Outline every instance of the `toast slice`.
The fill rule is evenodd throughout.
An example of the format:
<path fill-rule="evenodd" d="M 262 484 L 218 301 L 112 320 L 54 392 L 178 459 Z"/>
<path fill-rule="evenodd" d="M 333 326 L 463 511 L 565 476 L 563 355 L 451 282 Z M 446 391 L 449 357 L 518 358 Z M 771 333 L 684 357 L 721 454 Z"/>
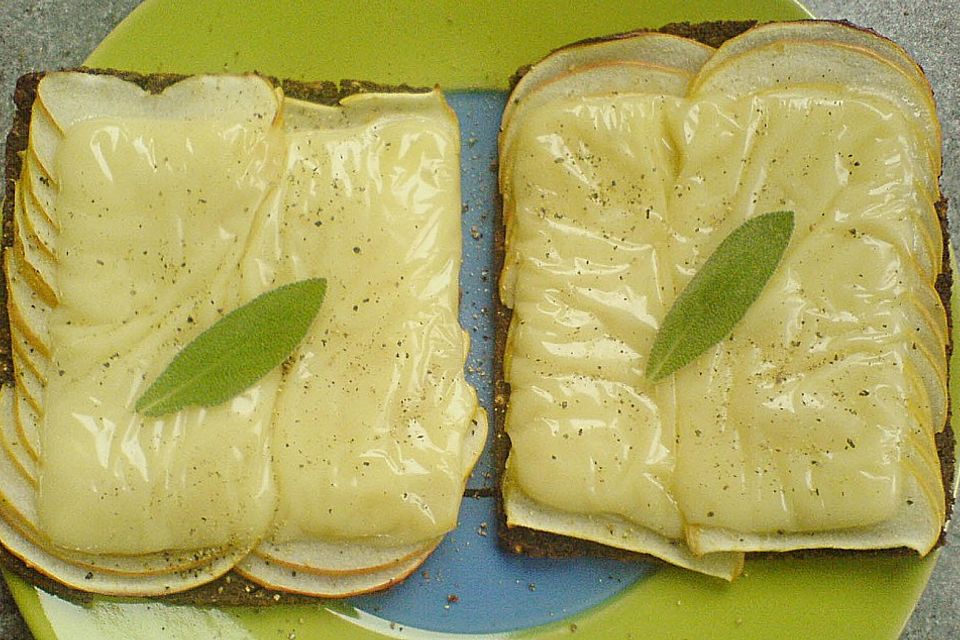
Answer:
<path fill-rule="evenodd" d="M 455 117 L 438 92 L 346 84 L 281 82 L 253 75 L 176 77 L 72 71 L 25 78 L 17 94 L 21 120 L 10 137 L 13 157 L 5 202 L 8 359 L 0 399 L 3 438 L 0 541 L 27 566 L 74 590 L 129 596 L 164 595 L 198 587 L 234 569 L 258 586 L 313 596 L 340 597 L 387 587 L 410 574 L 454 525 L 465 481 L 483 446 L 487 426 L 474 392 L 462 376 L 468 341 L 457 320 L 460 249 L 459 136 Z M 327 302 L 300 348 L 287 362 L 228 403 L 147 420 L 132 409 L 138 395 L 178 350 L 223 314 L 275 286 L 317 275 L 328 279 Z"/>
<path fill-rule="evenodd" d="M 639 41 L 665 37 L 647 33 L 561 49 L 533 68 L 502 124 L 500 177 L 505 235 L 499 297 L 506 308 L 503 341 L 500 428 L 509 446 L 502 481 L 505 545 L 537 553 L 601 545 L 643 553 L 714 576 L 735 578 L 744 552 L 819 548 L 862 549 L 911 548 L 923 555 L 936 545 L 946 524 L 953 451 L 947 393 L 949 270 L 945 252 L 945 207 L 939 192 L 940 142 L 931 90 L 908 55 L 887 40 L 842 23 L 804 22 L 758 26 L 726 41 L 691 73 L 666 57 L 638 61 L 629 56 Z M 739 224 L 763 212 L 794 210 L 797 228 L 777 273 L 728 338 L 658 385 L 644 379 L 645 359 L 665 313 L 717 244 Z M 599 48 L 624 52 L 597 62 Z M 670 90 L 659 80 L 666 72 L 676 78 Z"/>

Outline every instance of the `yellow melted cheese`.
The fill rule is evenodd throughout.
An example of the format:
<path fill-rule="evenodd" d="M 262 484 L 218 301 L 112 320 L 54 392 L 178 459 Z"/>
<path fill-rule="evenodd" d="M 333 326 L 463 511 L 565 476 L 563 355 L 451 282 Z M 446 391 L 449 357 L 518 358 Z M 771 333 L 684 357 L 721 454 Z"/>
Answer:
<path fill-rule="evenodd" d="M 886 102 L 846 94 L 840 87 L 810 86 L 736 100 L 625 95 L 558 100 L 526 115 L 503 172 L 508 243 L 500 296 L 513 310 L 504 374 L 512 389 L 507 425 L 512 444 L 508 473 L 528 497 L 566 513 L 621 516 L 674 539 L 691 526 L 758 532 L 825 530 L 870 525 L 892 517 L 903 505 L 923 500 L 933 512 L 943 507 L 938 466 L 916 463 L 937 459 L 932 434 L 943 426 L 945 411 L 944 311 L 931 287 L 940 264 L 942 240 L 916 131 Z M 796 230 L 780 269 L 731 336 L 669 380 L 654 386 L 644 380 L 645 358 L 668 307 L 719 242 L 743 221 L 762 212 L 788 209 L 796 213 Z"/>
<path fill-rule="evenodd" d="M 582 103 L 538 115 L 518 138 L 513 190 L 516 208 L 509 213 L 512 232 L 506 259 L 518 282 L 512 292 L 514 317 L 510 331 L 505 376 L 512 388 L 507 423 L 512 445 L 510 467 L 526 493 L 538 501 L 570 511 L 619 514 L 674 538 L 680 535 L 683 521 L 670 488 L 676 461 L 669 385 L 657 389 L 641 384 L 643 363 L 665 309 L 670 271 L 662 268 L 661 248 L 669 239 L 664 182 L 673 152 L 664 134 L 666 113 L 675 107 L 676 99 L 649 96 L 631 101 Z"/>
<path fill-rule="evenodd" d="M 274 541 L 363 538 L 383 544 L 406 544 L 437 536 L 455 527 L 464 478 L 465 438 L 478 407 L 475 393 L 463 377 L 466 341 L 457 319 L 461 252 L 459 170 L 459 136 L 454 116 L 431 96 L 410 97 L 410 110 L 422 103 L 436 112 L 399 117 L 387 114 L 342 128 L 295 130 L 289 134 L 287 165 L 275 221 L 281 230 L 282 278 L 327 277 L 327 296 L 315 326 L 295 356 L 277 404 L 274 439 L 274 461 L 280 493 Z M 374 101 L 356 96 L 344 109 L 359 115 Z"/>
<path fill-rule="evenodd" d="M 42 452 L 38 507 L 41 527 L 58 545 L 85 550 L 136 553 L 155 550 L 250 544 L 261 535 L 273 512 L 275 495 L 269 463 L 269 426 L 279 374 L 270 375 L 230 403 L 210 409 L 190 409 L 157 419 L 142 418 L 132 410 L 138 396 L 181 348 L 224 313 L 263 291 L 259 284 L 239 282 L 236 274 L 265 193 L 278 176 L 280 141 L 263 130 L 228 122 L 167 122 L 128 118 L 92 120 L 68 129 L 56 155 L 61 182 L 55 210 L 61 226 L 56 276 L 61 296 L 49 319 L 52 349 L 41 434 Z"/>

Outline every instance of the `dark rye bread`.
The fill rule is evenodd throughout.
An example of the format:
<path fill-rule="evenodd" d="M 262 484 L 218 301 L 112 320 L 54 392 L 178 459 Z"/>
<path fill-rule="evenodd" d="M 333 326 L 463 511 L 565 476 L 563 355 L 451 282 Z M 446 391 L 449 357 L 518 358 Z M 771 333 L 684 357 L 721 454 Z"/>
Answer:
<path fill-rule="evenodd" d="M 18 79 L 14 94 L 15 109 L 13 123 L 7 136 L 5 176 L 2 215 L 2 237 L 0 243 L 5 251 L 13 245 L 13 220 L 14 186 L 21 173 L 23 152 L 27 149 L 31 113 L 39 82 L 45 74 L 41 71 L 23 75 Z M 273 604 L 316 603 L 318 598 L 267 589 L 232 571 L 219 579 L 188 591 L 150 598 L 171 604 L 258 606 Z M 388 85 L 359 80 L 323 81 L 308 82 L 264 76 L 283 89 L 284 95 L 318 104 L 335 105 L 345 97 L 360 93 L 426 93 L 433 89 L 404 85 Z M 46 591 L 74 602 L 89 602 L 102 597 L 67 587 L 33 568 L 0 547 L 0 566 Z M 80 68 L 64 70 L 115 76 L 129 81 L 154 94 L 188 76 L 179 74 L 146 74 L 110 69 Z M 0 382 L 4 385 L 13 384 L 14 376 L 9 320 L 6 302 L 6 279 L 0 278 Z"/>
<path fill-rule="evenodd" d="M 574 557 L 600 557 L 626 561 L 643 560 L 664 564 L 661 560 L 645 554 L 620 549 L 595 542 L 519 526 L 507 526 L 501 484 L 510 447 L 510 439 L 505 430 L 506 413 L 510 397 L 510 385 L 503 379 L 503 365 L 508 332 L 513 311 L 502 304 L 498 290 L 494 288 L 492 304 L 495 310 L 494 388 L 494 459 L 498 473 L 495 493 L 497 504 L 498 536 L 501 547 L 510 552 L 537 557 L 567 558 Z M 714 47 L 756 25 L 757 21 L 721 21 L 698 23 L 671 23 L 657 29 L 642 29 L 578 41 L 557 50 L 582 44 L 620 39 L 637 33 L 653 31 L 689 38 Z M 947 219 L 948 199 L 942 196 L 935 206 L 939 219 L 943 241 L 943 259 L 935 287 L 947 313 L 949 335 L 946 347 L 949 380 L 950 357 L 953 350 L 951 300 L 953 274 L 950 262 L 949 239 Z M 943 431 L 936 435 L 936 445 L 940 459 L 945 495 L 946 522 L 951 518 L 955 497 L 951 492 L 956 477 L 955 435 L 951 425 L 952 401 L 948 395 L 947 422 Z M 497 193 L 494 245 L 494 270 L 498 275 L 502 272 L 505 253 L 505 232 L 502 196 Z M 848 551 L 832 549 L 806 550 L 787 552 L 791 556 L 866 554 L 915 553 L 908 548 L 861 551 Z M 520 68 L 510 79 L 511 92 L 533 65 L 529 64 Z M 946 542 L 946 525 L 940 535 L 938 546 Z"/>

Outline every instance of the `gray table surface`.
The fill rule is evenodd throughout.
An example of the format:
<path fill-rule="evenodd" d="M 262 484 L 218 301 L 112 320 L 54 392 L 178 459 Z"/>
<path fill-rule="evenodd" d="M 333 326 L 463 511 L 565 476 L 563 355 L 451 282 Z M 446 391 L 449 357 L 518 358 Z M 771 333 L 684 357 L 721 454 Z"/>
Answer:
<path fill-rule="evenodd" d="M 889 36 L 905 47 L 925 69 L 935 89 L 944 136 L 944 167 L 941 185 L 945 194 L 960 200 L 960 0 L 910 0 L 902 3 L 889 0 L 807 0 L 806 5 L 817 17 L 846 19 Z M 12 111 L 11 96 L 16 78 L 24 72 L 77 65 L 138 4 L 140 0 L 0 0 L 0 131 L 8 127 Z M 920 602 L 902 634 L 901 640 L 955 640 L 960 637 L 960 529 L 955 527 L 951 531 L 932 578 Z M 0 640 L 26 640 L 32 638 L 4 585 L 0 580 Z M 957 218 L 953 217 L 951 227 L 956 229 Z"/>

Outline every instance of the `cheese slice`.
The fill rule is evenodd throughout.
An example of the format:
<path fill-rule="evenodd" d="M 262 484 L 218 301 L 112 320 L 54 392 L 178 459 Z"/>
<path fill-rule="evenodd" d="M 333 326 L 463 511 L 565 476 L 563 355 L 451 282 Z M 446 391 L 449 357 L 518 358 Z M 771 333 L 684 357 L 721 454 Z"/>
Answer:
<path fill-rule="evenodd" d="M 285 541 L 312 536 L 371 539 L 387 546 L 427 540 L 455 527 L 464 480 L 462 460 L 466 433 L 477 410 L 476 395 L 463 376 L 467 343 L 457 320 L 460 252 L 459 202 L 459 136 L 455 118 L 438 93 L 407 96 L 358 95 L 343 101 L 345 117 L 376 107 L 383 115 L 352 127 L 295 130 L 289 134 L 286 173 L 276 221 L 282 230 L 285 273 L 278 278 L 327 277 L 327 296 L 318 320 L 296 355 L 277 403 L 273 453 L 281 493 L 274 540 Z M 359 396 L 377 401 L 357 402 Z"/>
<path fill-rule="evenodd" d="M 939 194 L 923 192 L 914 176 L 923 164 L 907 142 L 915 134 L 899 110 L 882 101 L 859 97 L 836 86 L 761 93 L 725 108 L 728 119 L 745 123 L 742 135 L 711 136 L 718 144 L 698 149 L 692 170 L 681 174 L 686 203 L 695 202 L 680 228 L 702 256 L 740 220 L 765 210 L 790 209 L 796 213 L 796 230 L 779 270 L 729 338 L 678 374 L 679 498 L 690 528 L 737 531 L 725 548 L 753 549 L 822 547 L 859 548 L 906 546 L 925 554 L 935 544 L 942 526 L 944 500 L 938 464 L 915 467 L 912 458 L 937 461 L 933 435 L 946 421 L 946 353 L 938 328 L 943 306 L 931 296 L 920 314 L 910 292 L 931 290 L 940 259 L 941 236 L 927 237 L 937 220 L 931 203 Z M 701 167 L 718 154 L 730 157 L 742 148 L 738 184 L 730 188 Z M 726 214 L 717 214 L 716 198 L 730 198 Z M 799 187 L 803 174 L 817 183 L 817 190 Z M 869 535 L 871 527 L 885 528 L 884 535 Z M 715 229 L 697 237 L 696 227 Z"/>
<path fill-rule="evenodd" d="M 276 179 L 282 142 L 272 129 L 270 116 L 260 125 L 211 113 L 195 119 L 149 118 L 134 115 L 94 117 L 66 128 L 54 154 L 52 167 L 60 185 L 53 213 L 58 223 L 56 274 L 59 301 L 48 318 L 51 348 L 40 432 L 41 472 L 37 498 L 40 527 L 56 546 L 93 552 L 127 554 L 210 547 L 249 548 L 261 535 L 274 509 L 274 490 L 268 462 L 270 420 L 279 373 L 270 375 L 226 407 L 191 409 L 155 420 L 137 416 L 132 407 L 147 383 L 155 378 L 175 353 L 221 315 L 263 291 L 263 287 L 238 285 L 235 275 L 268 188 Z M 261 92 L 263 102 L 276 101 L 269 84 L 250 78 L 247 89 Z"/>
<path fill-rule="evenodd" d="M 530 110 L 516 136 L 514 156 L 506 159 L 511 175 L 505 195 L 512 228 L 505 258 L 514 278 L 500 280 L 514 306 L 503 376 L 512 388 L 505 426 L 512 445 L 506 471 L 510 489 L 505 502 L 508 524 L 549 530 L 633 550 L 728 579 L 739 573 L 743 559 L 736 554 L 698 559 L 682 542 L 686 522 L 674 491 L 677 464 L 676 391 L 671 381 L 657 386 L 643 381 L 645 359 L 674 292 L 676 251 L 671 251 L 673 159 L 678 152 L 670 128 L 673 113 L 683 105 L 679 97 L 660 95 L 626 94 L 558 100 Z"/>

